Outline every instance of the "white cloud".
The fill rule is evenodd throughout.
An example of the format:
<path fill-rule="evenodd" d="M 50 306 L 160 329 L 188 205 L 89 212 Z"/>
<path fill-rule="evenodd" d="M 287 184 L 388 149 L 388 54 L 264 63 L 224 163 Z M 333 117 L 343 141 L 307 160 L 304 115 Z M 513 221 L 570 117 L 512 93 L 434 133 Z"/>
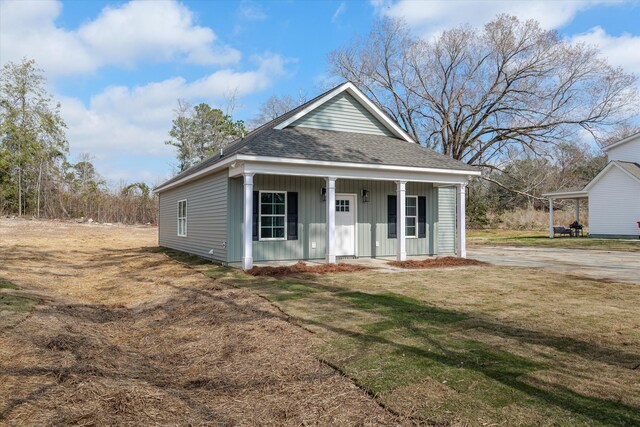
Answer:
<path fill-rule="evenodd" d="M 622 67 L 625 71 L 635 73 L 640 75 L 640 35 L 636 36 L 626 33 L 619 36 L 614 36 L 607 34 L 603 27 L 597 26 L 586 32 L 572 37 L 572 42 L 581 42 L 598 46 L 601 50 L 603 55 L 607 58 L 610 64 Z"/>
<path fill-rule="evenodd" d="M 214 32 L 209 28 L 196 25 L 192 14 L 188 8 L 174 1 L 151 2 L 147 1 L 132 1 L 117 7 L 105 7 L 98 17 L 71 31 L 55 24 L 62 10 L 62 4 L 58 2 L 32 1 L 13 1 L 5 0 L 0 3 L 0 50 L 2 54 L 1 62 L 20 60 L 24 56 L 32 58 L 51 76 L 92 72 L 104 65 L 113 64 L 129 66 L 143 60 L 168 61 L 180 58 L 188 62 L 203 64 L 228 64 L 240 61 L 241 53 L 226 45 L 219 43 Z"/>
<path fill-rule="evenodd" d="M 335 23 L 338 18 L 343 14 L 346 12 L 347 7 L 346 2 L 342 1 L 334 13 L 331 19 L 331 23 Z"/>
<path fill-rule="evenodd" d="M 238 14 L 241 19 L 248 21 L 262 21 L 268 18 L 266 13 L 259 4 L 252 1 L 243 0 L 240 5 L 238 9 Z"/>
<path fill-rule="evenodd" d="M 191 81 L 178 77 L 134 87 L 120 86 L 111 86 L 91 98 L 88 106 L 76 98 L 58 96 L 62 106 L 62 115 L 68 127 L 67 136 L 73 153 L 88 152 L 95 156 L 97 165 L 104 165 L 114 171 L 110 178 L 120 178 L 122 170 L 113 165 L 118 159 L 140 157 L 141 161 L 148 164 L 173 155 L 173 149 L 165 144 L 177 99 L 185 99 L 197 102 L 204 101 L 213 106 L 224 106 L 226 97 L 234 92 L 239 97 L 268 88 L 275 78 L 282 76 L 285 72 L 286 60 L 279 56 L 271 54 L 253 59 L 256 64 L 255 69 L 247 71 L 235 71 L 231 69 L 223 69 L 197 80 Z M 139 177 L 139 171 L 130 171 L 132 177 Z M 161 167 L 166 170 L 166 164 Z"/>
<path fill-rule="evenodd" d="M 431 37 L 447 28 L 463 24 L 482 25 L 494 18 L 498 13 L 506 13 L 517 16 L 522 19 L 534 19 L 540 22 L 543 27 L 549 29 L 554 29 L 570 22 L 577 13 L 598 3 L 603 3 L 603 0 L 581 0 L 557 2 L 541 1 L 497 1 L 455 0 L 422 2 L 418 1 L 402 0 L 396 2 L 380 0 L 375 0 L 371 2 L 379 14 L 391 17 L 402 18 L 416 31 L 426 37 Z"/>

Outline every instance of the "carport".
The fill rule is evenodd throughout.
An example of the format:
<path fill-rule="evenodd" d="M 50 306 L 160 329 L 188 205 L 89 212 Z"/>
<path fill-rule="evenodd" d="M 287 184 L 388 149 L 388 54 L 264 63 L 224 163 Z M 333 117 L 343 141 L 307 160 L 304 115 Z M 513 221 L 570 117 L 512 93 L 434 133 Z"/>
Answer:
<path fill-rule="evenodd" d="M 553 204 L 554 200 L 566 200 L 568 199 L 575 200 L 575 219 L 579 224 L 580 210 L 580 200 L 588 200 L 588 192 L 580 190 L 581 191 L 570 191 L 558 192 L 546 193 L 541 196 L 549 198 L 549 237 L 552 238 L 554 237 L 554 227 L 553 208 Z"/>

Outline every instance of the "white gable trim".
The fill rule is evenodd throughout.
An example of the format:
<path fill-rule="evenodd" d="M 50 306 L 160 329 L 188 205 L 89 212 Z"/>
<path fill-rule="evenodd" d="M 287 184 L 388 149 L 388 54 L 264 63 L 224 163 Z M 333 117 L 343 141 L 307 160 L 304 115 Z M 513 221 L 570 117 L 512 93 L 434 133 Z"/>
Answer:
<path fill-rule="evenodd" d="M 397 123 L 392 120 L 383 112 L 365 95 L 351 82 L 346 82 L 333 90 L 321 98 L 317 100 L 293 116 L 273 128 L 282 130 L 341 93 L 346 91 L 356 99 L 362 105 L 381 123 L 391 132 L 396 136 L 408 142 L 416 143 Z"/>
<path fill-rule="evenodd" d="M 606 152 L 611 149 L 622 145 L 632 141 L 636 139 L 640 139 L 640 133 L 636 133 L 636 134 L 630 136 L 614 143 L 606 146 L 601 149 Z"/>
<path fill-rule="evenodd" d="M 610 170 L 614 167 L 616 167 L 622 171 L 628 176 L 635 180 L 636 182 L 640 183 L 640 179 L 619 165 L 616 161 L 612 161 L 585 187 L 583 191 L 589 191 L 595 184 L 597 182 L 608 173 L 609 169 Z"/>

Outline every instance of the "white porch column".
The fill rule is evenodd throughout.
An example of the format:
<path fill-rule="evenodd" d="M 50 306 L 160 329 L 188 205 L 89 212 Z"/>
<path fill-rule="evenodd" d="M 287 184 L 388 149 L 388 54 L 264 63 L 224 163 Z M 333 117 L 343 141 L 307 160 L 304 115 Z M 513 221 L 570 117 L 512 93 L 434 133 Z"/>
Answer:
<path fill-rule="evenodd" d="M 581 200 L 577 199 L 575 201 L 575 221 L 579 223 L 580 207 L 580 201 Z"/>
<path fill-rule="evenodd" d="M 243 232 L 243 245 L 242 268 L 245 270 L 251 269 L 253 265 L 252 249 L 253 231 L 253 226 L 252 222 L 253 218 L 253 174 L 248 174 L 243 174 L 244 183 L 243 184 L 244 205 Z"/>
<path fill-rule="evenodd" d="M 326 263 L 336 263 L 335 234 L 335 214 L 336 194 L 335 189 L 336 181 L 336 177 L 327 177 L 326 180 L 326 251 Z"/>
<path fill-rule="evenodd" d="M 397 187 L 397 261 L 406 261 L 406 187 L 406 181 L 396 181 Z"/>
<path fill-rule="evenodd" d="M 457 215 L 457 227 L 456 252 L 458 257 L 462 258 L 466 258 L 466 210 L 465 206 L 466 200 L 466 184 L 459 184 L 457 187 L 457 201 L 456 205 Z"/>
<path fill-rule="evenodd" d="M 549 198 L 549 236 L 552 240 L 554 238 L 553 227 L 554 222 L 553 217 L 553 198 Z"/>

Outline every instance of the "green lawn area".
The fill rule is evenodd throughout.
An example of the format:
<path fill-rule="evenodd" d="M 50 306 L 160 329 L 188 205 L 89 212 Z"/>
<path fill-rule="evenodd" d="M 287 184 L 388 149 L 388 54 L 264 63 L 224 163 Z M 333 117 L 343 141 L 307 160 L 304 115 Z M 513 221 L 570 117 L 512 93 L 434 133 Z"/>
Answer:
<path fill-rule="evenodd" d="M 640 425 L 640 315 L 640 287 L 565 276 L 536 269 L 492 266 L 425 270 L 397 273 L 363 272 L 281 278 L 256 278 L 228 268 L 201 265 L 195 267 L 210 276 L 232 285 L 249 289 L 271 300 L 297 323 L 313 332 L 314 351 L 318 358 L 338 368 L 390 409 L 424 422 L 447 425 Z"/>
<path fill-rule="evenodd" d="M 0 316 L 2 312 L 9 313 L 28 313 L 37 304 L 37 299 L 24 295 L 19 292 L 13 292 L 18 290 L 20 288 L 13 283 L 5 279 L 0 278 Z"/>
<path fill-rule="evenodd" d="M 531 231 L 488 229 L 485 230 L 467 230 L 467 237 L 469 246 L 480 245 L 517 246 L 528 246 L 558 248 L 585 249 L 629 251 L 640 251 L 640 239 L 634 240 L 609 239 L 591 238 L 581 238 L 559 237 L 550 240 L 548 231 Z"/>

